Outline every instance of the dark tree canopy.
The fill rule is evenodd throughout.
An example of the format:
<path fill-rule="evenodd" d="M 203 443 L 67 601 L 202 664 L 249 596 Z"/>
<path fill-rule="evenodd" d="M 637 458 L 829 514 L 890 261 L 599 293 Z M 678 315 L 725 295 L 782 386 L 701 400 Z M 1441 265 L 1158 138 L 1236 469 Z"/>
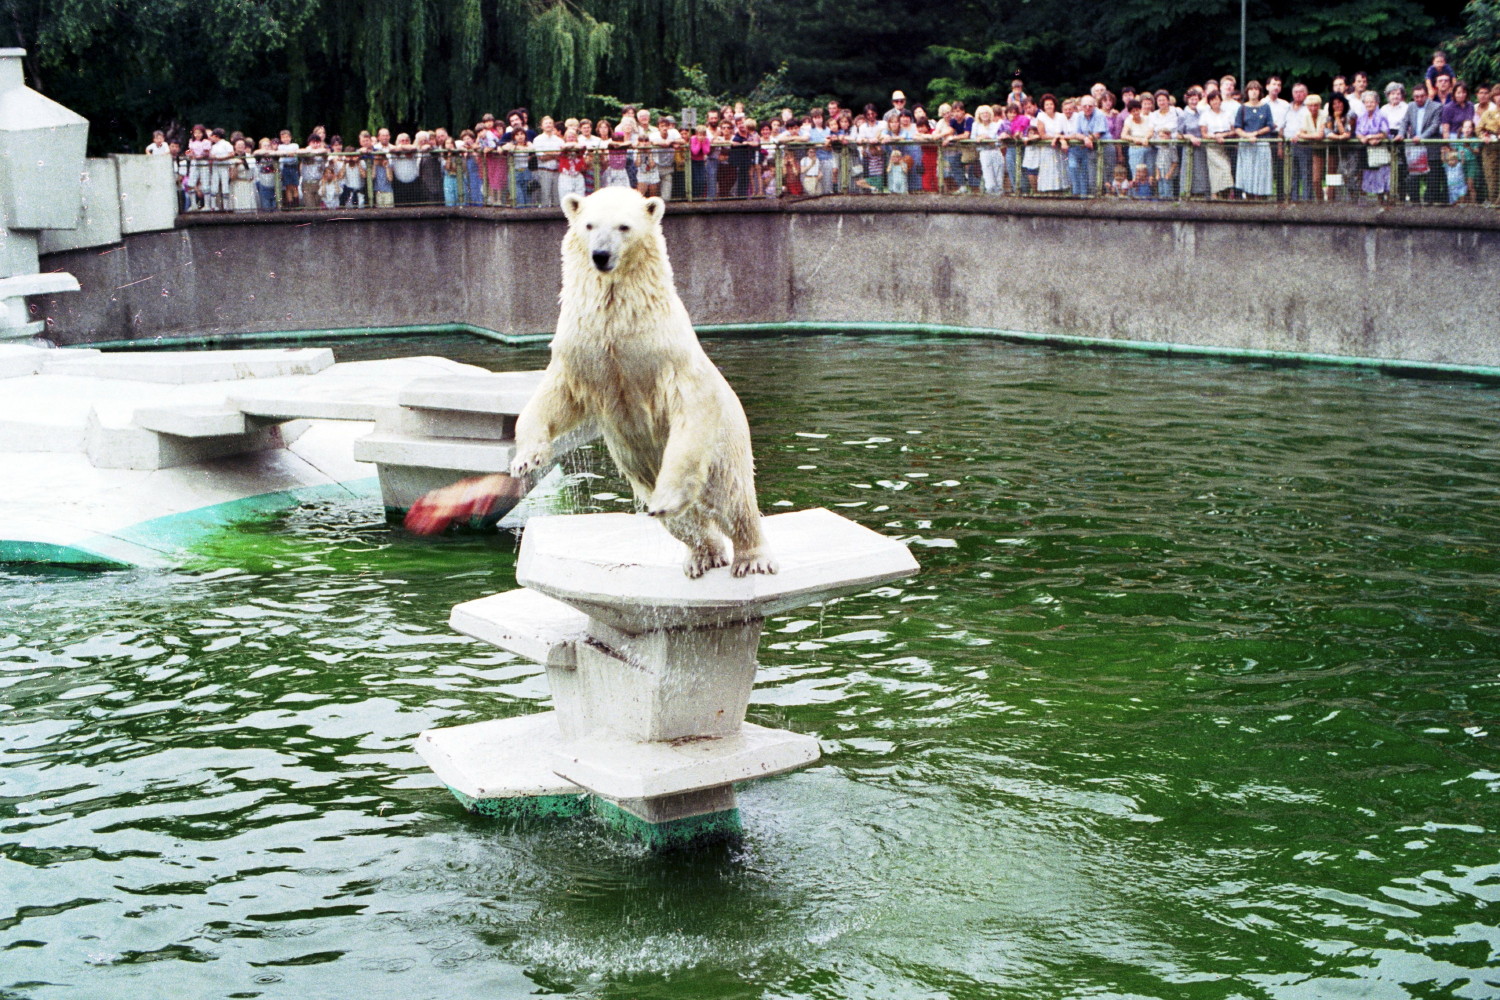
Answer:
<path fill-rule="evenodd" d="M 289 125 L 300 139 L 315 123 L 349 135 L 365 127 L 466 126 L 483 114 L 526 104 L 535 114 L 605 112 L 596 94 L 612 94 L 653 106 L 667 106 L 685 85 L 744 95 L 784 63 L 781 85 L 804 100 L 827 97 L 884 108 L 892 88 L 901 87 L 918 100 L 998 98 L 1018 71 L 1032 89 L 1080 92 L 1092 83 L 1178 88 L 1239 66 L 1239 4 L 1231 0 L 957 0 L 937 8 L 890 0 L 517 0 L 0 0 L 0 43 L 26 47 L 32 85 L 92 119 L 91 142 L 98 152 L 137 148 L 155 127 L 201 121 L 264 135 Z M 1334 72 L 1364 68 L 1378 79 L 1419 73 L 1434 47 L 1452 38 L 1474 71 L 1496 66 L 1497 0 L 1442 0 L 1364 0 L 1320 4 L 1249 0 L 1248 64 L 1252 76 L 1302 77 L 1321 90 Z M 682 67 L 702 70 L 690 80 Z"/>

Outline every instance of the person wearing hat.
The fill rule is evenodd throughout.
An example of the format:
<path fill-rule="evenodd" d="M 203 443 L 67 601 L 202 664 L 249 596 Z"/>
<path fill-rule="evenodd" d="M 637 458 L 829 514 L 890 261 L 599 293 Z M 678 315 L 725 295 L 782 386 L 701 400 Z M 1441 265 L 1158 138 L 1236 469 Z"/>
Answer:
<path fill-rule="evenodd" d="M 891 97 L 893 107 L 884 114 L 883 119 L 888 130 L 893 134 L 897 131 L 901 114 L 907 110 L 907 97 L 901 90 L 894 90 Z"/>

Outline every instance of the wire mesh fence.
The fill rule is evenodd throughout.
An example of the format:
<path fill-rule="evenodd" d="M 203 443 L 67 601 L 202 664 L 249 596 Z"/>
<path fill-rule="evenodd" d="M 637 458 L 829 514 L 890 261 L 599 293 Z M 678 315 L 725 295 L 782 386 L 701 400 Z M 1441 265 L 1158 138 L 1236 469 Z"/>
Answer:
<path fill-rule="evenodd" d="M 259 152 L 220 160 L 178 159 L 182 211 L 278 212 L 315 209 L 344 210 L 432 205 L 520 208 L 555 208 L 563 196 L 618 185 L 672 201 L 701 202 L 836 195 L 915 195 L 1087 199 L 1454 204 L 1500 204 L 1500 143 L 1469 139 L 1419 141 L 1370 136 L 1343 142 L 1196 138 L 1138 141 L 1071 137 L 945 141 L 923 136 L 825 142 L 693 139 L 682 144 L 616 143 L 539 149 L 529 144 L 492 149 L 420 149 L 415 147 L 348 151 Z"/>

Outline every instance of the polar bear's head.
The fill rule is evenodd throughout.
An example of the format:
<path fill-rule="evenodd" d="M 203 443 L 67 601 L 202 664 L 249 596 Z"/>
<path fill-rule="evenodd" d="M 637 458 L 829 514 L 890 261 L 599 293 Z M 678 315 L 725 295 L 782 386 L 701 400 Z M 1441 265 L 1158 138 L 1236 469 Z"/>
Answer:
<path fill-rule="evenodd" d="M 629 188 L 607 186 L 584 198 L 571 193 L 562 198 L 562 207 L 569 223 L 569 247 L 586 255 L 590 264 L 599 272 L 610 273 L 631 256 L 633 250 L 642 246 L 656 247 L 660 238 L 659 228 L 665 205 L 660 197 L 646 198 Z"/>

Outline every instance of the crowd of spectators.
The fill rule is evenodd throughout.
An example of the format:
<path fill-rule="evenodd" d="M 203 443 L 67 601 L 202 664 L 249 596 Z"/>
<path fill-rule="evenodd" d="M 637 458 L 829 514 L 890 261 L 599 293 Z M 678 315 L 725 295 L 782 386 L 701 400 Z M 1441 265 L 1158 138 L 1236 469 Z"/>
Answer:
<path fill-rule="evenodd" d="M 597 186 L 630 186 L 647 195 L 698 200 L 833 193 L 981 193 L 1085 197 L 1417 201 L 1433 204 L 1500 203 L 1500 85 L 1468 87 L 1438 53 L 1414 85 L 1392 80 L 1377 91 L 1363 72 L 1331 79 L 1326 98 L 1299 80 L 1288 87 L 1275 75 L 1243 84 L 1227 74 L 1181 93 L 1095 84 L 1087 95 L 1030 95 L 1023 80 L 1012 80 L 1004 100 L 967 109 L 963 100 L 940 105 L 933 116 L 898 89 L 884 112 L 871 103 L 856 111 L 833 100 L 799 114 L 789 107 L 758 122 L 740 104 L 709 110 L 702 121 L 680 127 L 672 115 L 626 105 L 616 120 L 542 116 L 534 127 L 528 108 L 484 117 L 456 135 L 441 127 L 391 135 L 389 128 L 361 132 L 351 144 L 317 126 L 300 145 L 288 130 L 259 140 L 195 124 L 187 137 L 156 133 L 146 153 L 172 155 L 181 181 L 183 211 L 336 208 L 414 204 L 551 206 L 568 192 L 587 193 Z"/>

